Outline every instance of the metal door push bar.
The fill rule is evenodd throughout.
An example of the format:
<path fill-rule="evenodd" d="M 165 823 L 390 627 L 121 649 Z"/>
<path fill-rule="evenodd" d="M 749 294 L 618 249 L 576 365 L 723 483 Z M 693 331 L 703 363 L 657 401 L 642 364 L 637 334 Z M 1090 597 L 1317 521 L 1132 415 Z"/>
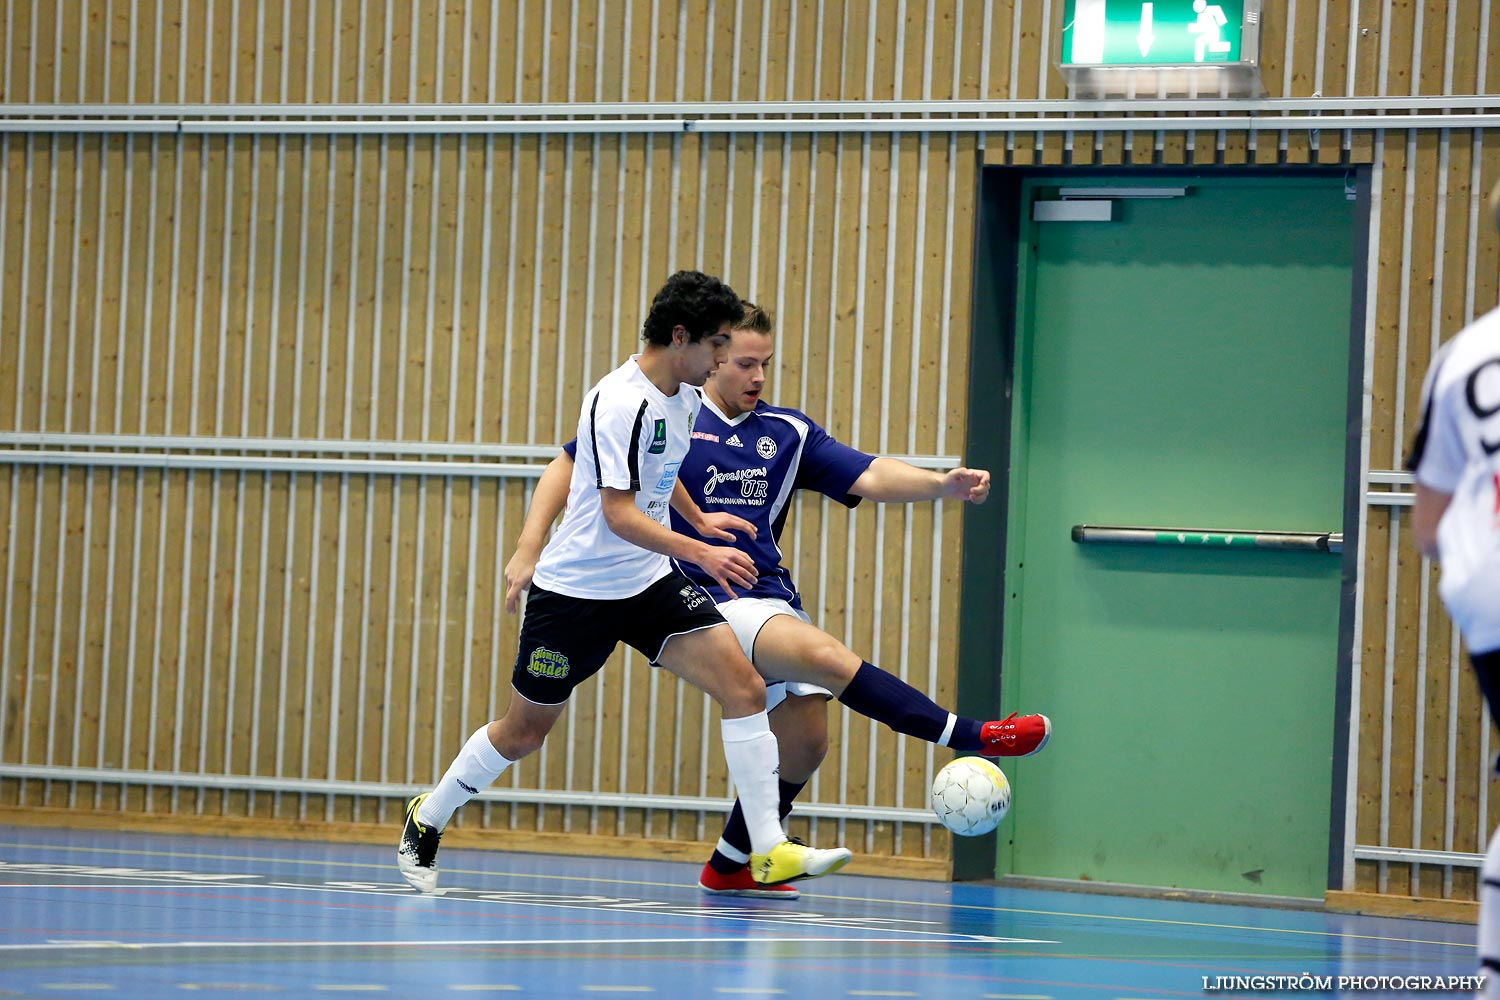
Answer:
<path fill-rule="evenodd" d="M 1274 550 L 1340 553 L 1343 547 L 1343 534 L 1339 532 L 1321 532 L 1207 529 L 1128 526 L 1076 525 L 1071 528 L 1072 541 L 1082 544 L 1110 544 Z"/>

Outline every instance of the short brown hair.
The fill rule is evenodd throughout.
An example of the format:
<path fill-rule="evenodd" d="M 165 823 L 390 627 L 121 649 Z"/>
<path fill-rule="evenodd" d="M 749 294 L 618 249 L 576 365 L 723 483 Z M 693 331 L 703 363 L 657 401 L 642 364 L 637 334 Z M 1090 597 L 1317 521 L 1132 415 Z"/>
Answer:
<path fill-rule="evenodd" d="M 773 330 L 773 321 L 771 316 L 768 312 L 752 302 L 742 300 L 744 312 L 743 317 L 731 328 L 737 330 L 745 330 L 770 336 Z"/>

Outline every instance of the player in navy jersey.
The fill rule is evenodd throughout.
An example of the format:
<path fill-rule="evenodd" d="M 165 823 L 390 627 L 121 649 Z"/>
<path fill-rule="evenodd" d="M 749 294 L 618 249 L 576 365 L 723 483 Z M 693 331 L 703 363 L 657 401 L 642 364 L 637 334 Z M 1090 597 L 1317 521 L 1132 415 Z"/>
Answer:
<path fill-rule="evenodd" d="M 657 292 L 643 326 L 644 350 L 601 379 L 585 396 L 578 422 L 578 459 L 571 478 L 572 505 L 557 532 L 539 556 L 512 675 L 513 695 L 503 717 L 475 730 L 436 786 L 408 802 L 396 858 L 401 875 L 420 892 L 436 891 L 436 856 L 442 831 L 453 813 L 516 761 L 538 749 L 564 710 L 573 689 L 600 669 L 621 640 L 718 701 L 726 764 L 748 807 L 754 839 L 753 883 L 773 885 L 833 872 L 851 859 L 847 849 L 818 850 L 786 838 L 778 812 L 779 750 L 766 713 L 766 688 L 712 601 L 677 568 L 692 564 L 725 589 L 754 584 L 754 562 L 737 550 L 703 541 L 731 539 L 735 530 L 755 534 L 755 527 L 736 515 L 701 511 L 676 477 L 702 400 L 696 390 L 722 361 L 731 323 L 742 317 L 741 301 L 721 280 L 697 272 L 678 272 Z M 678 511 L 689 531 L 673 531 L 668 527 L 668 506 Z"/>
<path fill-rule="evenodd" d="M 784 816 L 827 752 L 826 701 L 832 698 L 896 731 L 958 750 L 997 756 L 1023 756 L 1040 750 L 1050 736 L 1050 720 L 1037 714 L 984 723 L 952 714 L 900 679 L 874 666 L 810 623 L 778 544 L 795 489 L 812 489 L 852 508 L 862 500 L 901 502 L 950 498 L 983 503 L 991 487 L 988 472 L 961 468 L 941 473 L 866 454 L 841 444 L 803 412 L 769 405 L 761 398 L 774 346 L 769 315 L 747 302 L 745 318 L 733 328 L 728 358 L 704 386 L 704 404 L 693 427 L 691 446 L 678 476 L 702 510 L 734 513 L 757 526 L 753 539 L 741 533 L 728 542 L 752 557 L 758 574 L 750 586 L 726 588 L 687 565 L 681 568 L 712 595 L 751 660 L 768 683 L 768 705 L 781 753 L 781 809 Z M 506 568 L 508 610 L 514 611 L 549 525 L 566 502 L 574 445 L 572 441 L 539 480 L 515 554 Z M 736 803 L 714 855 L 704 869 L 699 884 L 710 893 L 796 897 L 795 887 L 756 885 L 746 867 L 750 854 L 741 808 Z M 689 525 L 673 516 L 673 529 L 690 532 Z"/>
<path fill-rule="evenodd" d="M 1421 420 L 1407 464 L 1415 477 L 1415 499 L 1412 516 L 1413 533 L 1421 551 L 1441 563 L 1440 592 L 1450 617 L 1464 639 L 1492 720 L 1500 719 L 1500 309 L 1480 317 L 1446 343 L 1433 360 L 1423 384 Z M 1478 996 L 1500 999 L 1500 833 L 1492 834 L 1481 871 L 1478 947 L 1482 970 L 1487 975 Z M 1498 183 L 1489 195 L 1491 213 L 1500 225 L 1500 187 Z"/>

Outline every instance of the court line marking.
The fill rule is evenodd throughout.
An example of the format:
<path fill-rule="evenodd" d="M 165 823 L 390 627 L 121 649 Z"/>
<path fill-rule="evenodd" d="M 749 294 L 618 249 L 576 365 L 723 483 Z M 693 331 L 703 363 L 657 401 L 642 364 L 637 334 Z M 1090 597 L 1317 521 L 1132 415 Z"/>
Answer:
<path fill-rule="evenodd" d="M 47 939 L 39 944 L 0 944 L 0 951 L 30 948 L 60 950 L 87 948 L 98 950 L 139 948 L 145 946 L 113 939 Z M 1163 962 L 1254 962 L 1266 958 L 1261 951 L 1242 954 L 1206 954 L 1199 952 L 1180 954 L 1142 954 L 1129 956 L 1131 961 Z M 976 944 L 997 943 L 988 939 L 953 935 L 954 941 L 925 941 L 910 939 L 831 938 L 827 940 L 807 937 L 789 938 L 785 940 L 830 943 Z M 982 994 L 982 1000 L 1053 1000 L 1052 995 L 1030 994 Z M 772 988 L 748 987 L 716 987 L 715 992 L 759 994 L 778 991 Z M 1347 953 L 1342 956 L 1347 961 L 1378 961 L 1384 957 L 1381 952 Z M 451 990 L 507 990 L 521 987 L 501 985 L 457 985 L 447 986 Z M 782 939 L 751 936 L 747 937 L 716 937 L 711 940 L 745 942 L 776 942 Z M 998 943 L 1060 943 L 1001 938 Z M 1439 962 L 1444 960 L 1435 956 L 1414 959 L 1421 962 Z M 218 943 L 230 948 L 239 942 L 218 939 Z M 173 943 L 154 943 L 152 947 L 173 947 Z M 45 886 L 45 888 L 79 888 L 75 886 Z M 1059 954 L 1059 958 L 1073 958 L 1078 956 Z M 0 989 L 0 998 L 8 995 Z M 600 941 L 624 940 L 611 938 Z M 548 943 L 529 939 L 533 943 Z"/>
<path fill-rule="evenodd" d="M 452 991 L 492 992 L 519 991 L 521 986 L 513 984 L 450 984 L 447 988 Z"/>
<path fill-rule="evenodd" d="M 1011 907 L 986 906 L 948 902 L 831 895 L 825 898 L 887 905 L 929 907 L 984 912 L 1136 923 L 1324 938 L 1339 941 L 1353 940 L 1441 946 L 1464 950 L 1473 949 L 1473 941 L 1448 941 L 1294 928 L 1273 928 L 1237 924 Z M 17 848 L 189 859 L 354 868 L 380 871 L 389 875 L 394 866 L 367 862 L 204 854 L 84 845 L 58 845 L 0 842 L 0 848 Z M 507 878 L 527 878 L 609 885 L 623 885 L 683 889 L 680 883 L 598 878 L 583 876 L 462 869 L 445 869 L 444 874 Z M 371 845 L 347 845 L 353 847 L 367 847 Z"/>
<path fill-rule="evenodd" d="M 440 891 L 475 894 L 444 896 L 433 894 L 418 896 L 398 886 L 373 889 L 347 884 L 305 884 L 282 882 L 223 882 L 197 883 L 177 879 L 136 882 L 121 884 L 106 882 L 79 884 L 0 883 L 0 888 L 85 889 L 91 891 L 170 890 L 183 893 L 193 889 L 233 890 L 270 889 L 414 900 L 441 898 L 446 902 L 493 903 L 602 913 L 641 912 L 656 916 L 690 919 L 736 920 L 743 923 L 789 927 L 844 929 L 903 934 L 973 943 L 1041 945 L 1062 943 L 1054 940 L 1005 937 L 876 925 L 919 922 L 933 924 L 937 921 L 911 921 L 898 918 L 841 917 L 814 913 L 772 912 L 761 908 L 725 905 L 708 907 L 691 904 L 652 904 L 649 909 L 639 906 L 643 901 L 613 900 L 611 905 L 587 905 L 587 896 L 571 901 L 525 899 L 523 894 L 505 890 L 486 891 L 455 887 Z M 155 877 L 149 872 L 98 872 L 78 871 L 76 878 L 112 878 L 146 880 Z M 494 898 L 514 895 L 524 898 Z M 567 900 L 566 894 L 552 894 Z"/>
<path fill-rule="evenodd" d="M 949 935 L 952 940 L 931 942 L 904 938 L 886 938 L 737 936 L 621 938 L 549 938 L 356 941 L 237 941 L 118 942 L 1 944 L 0 951 L 126 950 L 131 951 L 207 948 L 225 949 L 246 948 L 407 948 L 493 946 L 655 944 L 722 944 L 740 947 L 747 943 L 919 944 L 974 944 L 972 937 Z"/>
<path fill-rule="evenodd" d="M 280 992 L 282 988 L 273 984 L 263 982 L 259 983 L 232 982 L 211 981 L 202 983 L 189 981 L 176 983 L 178 989 L 186 991 L 201 991 L 217 993 L 222 991 L 251 992 Z"/>

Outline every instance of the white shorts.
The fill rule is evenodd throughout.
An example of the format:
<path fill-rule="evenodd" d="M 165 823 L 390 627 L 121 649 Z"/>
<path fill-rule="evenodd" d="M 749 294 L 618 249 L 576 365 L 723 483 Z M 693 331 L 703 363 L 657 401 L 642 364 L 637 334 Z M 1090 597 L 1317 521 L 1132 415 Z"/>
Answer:
<path fill-rule="evenodd" d="M 792 616 L 810 624 L 810 619 L 805 613 L 793 607 L 786 600 L 763 598 L 739 598 L 716 605 L 719 611 L 732 628 L 746 656 L 754 663 L 754 645 L 759 632 L 770 619 L 779 615 Z M 832 691 L 808 682 L 792 681 L 781 681 L 765 676 L 767 688 L 767 712 L 776 707 L 788 696 L 803 696 L 820 695 L 828 700 L 833 698 Z"/>

